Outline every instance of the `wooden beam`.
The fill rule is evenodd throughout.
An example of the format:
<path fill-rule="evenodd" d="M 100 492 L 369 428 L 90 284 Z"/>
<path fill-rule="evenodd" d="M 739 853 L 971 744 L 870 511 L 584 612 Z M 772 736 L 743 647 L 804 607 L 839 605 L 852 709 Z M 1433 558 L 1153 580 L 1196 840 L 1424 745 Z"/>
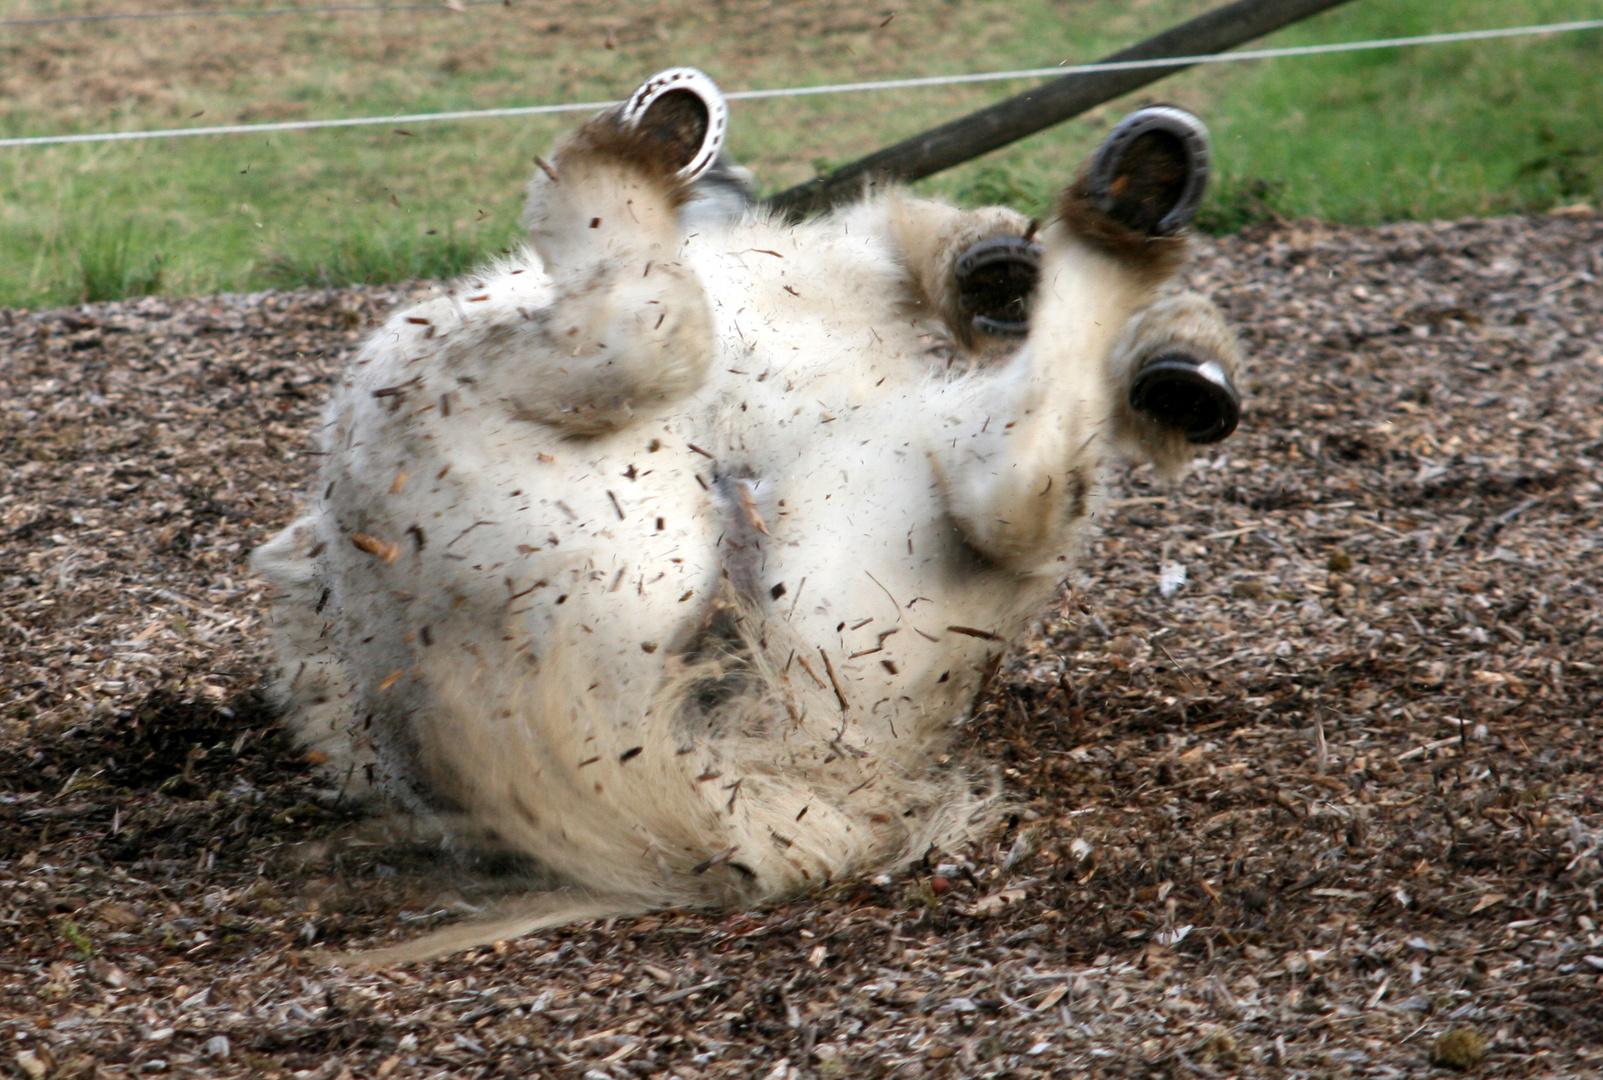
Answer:
<path fill-rule="evenodd" d="M 909 182 L 940 172 L 1050 127 L 1185 68 L 1178 66 L 1070 74 L 925 132 L 769 198 L 767 204 L 795 220 L 858 196 L 872 180 Z M 1225 51 L 1344 3 L 1348 0 L 1238 0 L 1104 58 L 1105 63 L 1204 55 Z"/>

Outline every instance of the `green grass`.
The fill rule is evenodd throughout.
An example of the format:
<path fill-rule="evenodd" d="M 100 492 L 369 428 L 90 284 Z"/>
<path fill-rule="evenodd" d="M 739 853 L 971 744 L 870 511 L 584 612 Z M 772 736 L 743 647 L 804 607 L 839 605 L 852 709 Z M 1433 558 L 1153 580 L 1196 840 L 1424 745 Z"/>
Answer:
<path fill-rule="evenodd" d="M 1559 205 L 1603 202 L 1603 115 L 1596 92 L 1603 83 L 1603 31 L 1562 36 L 1409 48 L 1214 67 L 1157 84 L 1138 97 L 1166 99 L 1195 108 L 1209 120 L 1217 153 L 1218 172 L 1199 223 L 1212 231 L 1229 231 L 1272 216 L 1359 223 L 1545 211 Z M 1407 36 L 1449 30 L 1603 17 L 1603 2 L 1392 2 L 1358 1 L 1275 36 L 1276 45 Z M 1048 133 L 930 182 L 930 187 L 957 198 L 1021 192 L 1026 207 L 1054 189 L 1058 174 L 1040 144 L 1057 137 Z M 1093 130 L 1125 111 L 1129 103 L 1115 103 L 1090 117 Z M 1097 131 L 1085 132 L 1080 146 L 1088 148 Z"/>
<path fill-rule="evenodd" d="M 457 236 L 453 228 L 444 230 L 409 228 L 404 224 L 386 225 L 369 220 L 352 223 L 336 234 L 301 241 L 281 249 L 266 249 L 260 268 L 263 281 L 276 287 L 321 286 L 452 278 L 465 273 L 486 256 L 486 237 L 480 235 L 469 241 Z"/>
<path fill-rule="evenodd" d="M 76 268 L 74 280 L 78 288 L 77 300 L 92 302 L 153 294 L 161 291 L 163 283 L 163 255 L 150 239 L 137 231 L 132 222 L 125 220 L 117 223 L 95 223 L 68 231 L 60 245 L 61 256 Z"/>
<path fill-rule="evenodd" d="M 1603 83 L 1603 31 L 1550 38 L 1425 47 L 1326 58 L 1268 68 L 1247 86 L 1222 95 L 1216 128 L 1223 166 L 1219 190 L 1226 205 L 1256 180 L 1273 182 L 1264 199 L 1283 214 L 1362 222 L 1545 210 L 1603 195 L 1603 114 L 1598 107 L 1598 86 Z M 1472 20 L 1432 18 L 1429 4 L 1359 4 L 1343 14 L 1343 36 L 1376 37 L 1426 33 L 1465 25 Z M 1603 16 L 1603 3 L 1482 3 L 1480 26 Z"/>
<path fill-rule="evenodd" d="M 1034 66 L 1087 60 L 1213 6 L 1213 0 L 1000 0 L 908 3 L 892 19 L 846 0 L 710 7 L 681 0 L 643 0 L 609 17 L 547 0 L 522 0 L 513 8 L 399 15 L 156 22 L 0 31 L 0 133 L 11 135 L 308 117 L 365 115 L 616 97 L 659 66 L 693 62 L 732 89 Z M 536 155 L 577 116 L 373 128 L 0 151 L 0 305 L 35 306 L 161 291 L 181 293 L 449 276 L 515 241 L 522 185 Z M 1273 215 L 1357 222 L 1538 211 L 1573 202 L 1603 203 L 1603 32 L 1216 66 L 1190 71 L 920 185 L 924 190 L 972 204 L 1000 201 L 1038 212 L 1108 126 L 1137 101 L 1163 99 L 1192 107 L 1209 119 L 1216 141 L 1219 177 L 1202 217 L 1204 227 L 1223 232 Z M 773 191 L 1030 85 L 992 85 L 734 104 L 731 147 Z M 1603 0 L 1357 0 L 1264 42 L 1298 44 L 1603 16 Z M 177 0 L 122 0 L 119 10 L 182 6 Z M 41 0 L 12 14 L 81 8 Z"/>

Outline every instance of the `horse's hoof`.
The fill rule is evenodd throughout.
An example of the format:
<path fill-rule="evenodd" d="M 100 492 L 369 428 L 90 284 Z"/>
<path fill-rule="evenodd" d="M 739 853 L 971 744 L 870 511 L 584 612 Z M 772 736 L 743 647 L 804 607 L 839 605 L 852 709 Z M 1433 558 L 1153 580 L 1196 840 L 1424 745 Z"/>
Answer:
<path fill-rule="evenodd" d="M 659 72 L 641 85 L 620 108 L 619 117 L 623 125 L 648 133 L 663 145 L 670 160 L 678 164 L 677 175 L 684 180 L 694 180 L 708 170 L 718 158 L 727 130 L 728 110 L 723 95 L 714 81 L 702 71 L 688 67 L 676 67 Z"/>
<path fill-rule="evenodd" d="M 1002 236 L 980 241 L 968 249 L 956 262 L 955 273 L 960 309 L 977 332 L 994 336 L 1021 337 L 1028 333 L 1029 302 L 1038 281 L 1041 250 L 1038 244 L 1017 236 Z"/>
<path fill-rule="evenodd" d="M 1087 174 L 1093 205 L 1116 221 L 1143 235 L 1158 237 L 1173 235 L 1190 222 L 1202 198 L 1208 177 L 1210 153 L 1207 130 L 1199 119 L 1183 109 L 1160 105 L 1141 109 L 1124 118 L 1099 146 Z"/>
<path fill-rule="evenodd" d="M 1240 397 L 1230 379 L 1216 360 L 1201 360 L 1185 352 L 1171 351 L 1160 354 L 1145 363 L 1136 376 L 1129 393 L 1129 403 L 1133 409 L 1150 415 L 1162 425 L 1183 431 L 1188 442 L 1195 444 L 1216 443 L 1228 437 L 1237 427 L 1240 417 Z"/>

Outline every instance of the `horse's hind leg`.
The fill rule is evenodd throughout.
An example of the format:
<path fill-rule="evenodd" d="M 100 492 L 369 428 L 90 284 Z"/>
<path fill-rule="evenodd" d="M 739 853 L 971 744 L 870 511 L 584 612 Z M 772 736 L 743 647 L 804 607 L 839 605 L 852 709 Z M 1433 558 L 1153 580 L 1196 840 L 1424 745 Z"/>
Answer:
<path fill-rule="evenodd" d="M 552 284 L 551 300 L 525 324 L 513 325 L 494 340 L 465 339 L 458 350 L 511 369 L 506 395 L 522 416 L 580 433 L 598 433 L 618 428 L 637 412 L 695 388 L 702 379 L 714 348 L 710 307 L 698 277 L 680 261 L 679 211 L 694 194 L 693 182 L 713 165 L 723 140 L 725 108 L 715 85 L 700 72 L 676 68 L 649 79 L 622 108 L 599 115 L 563 141 L 530 181 L 525 213 L 530 239 Z M 510 363 L 524 354 L 540 358 L 538 364 Z"/>

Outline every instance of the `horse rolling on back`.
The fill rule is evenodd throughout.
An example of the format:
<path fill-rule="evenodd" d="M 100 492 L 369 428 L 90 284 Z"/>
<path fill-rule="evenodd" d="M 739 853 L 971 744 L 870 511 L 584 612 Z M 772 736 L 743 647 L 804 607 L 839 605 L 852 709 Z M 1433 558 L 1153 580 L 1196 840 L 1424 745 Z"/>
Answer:
<path fill-rule="evenodd" d="M 966 211 L 890 188 L 812 222 L 789 224 L 743 204 L 741 172 L 720 156 L 727 112 L 714 84 L 698 71 L 674 68 L 560 141 L 528 186 L 529 247 L 388 321 L 371 336 L 333 391 L 322 434 L 323 466 L 305 514 L 257 552 L 255 565 L 276 588 L 278 692 L 299 737 L 349 793 L 374 793 L 442 824 L 455 841 L 528 855 L 564 884 L 486 922 L 457 928 L 374 959 L 422 956 L 584 917 L 677 905 L 743 905 L 910 861 L 983 828 L 997 799 L 943 753 L 998 657 L 1067 574 L 1111 461 L 1134 456 L 1173 475 L 1196 449 L 1235 428 L 1238 345 L 1212 304 L 1173 287 L 1207 170 L 1207 138 L 1197 119 L 1173 107 L 1144 108 L 1118 125 L 1039 225 L 1005 208 Z"/>

